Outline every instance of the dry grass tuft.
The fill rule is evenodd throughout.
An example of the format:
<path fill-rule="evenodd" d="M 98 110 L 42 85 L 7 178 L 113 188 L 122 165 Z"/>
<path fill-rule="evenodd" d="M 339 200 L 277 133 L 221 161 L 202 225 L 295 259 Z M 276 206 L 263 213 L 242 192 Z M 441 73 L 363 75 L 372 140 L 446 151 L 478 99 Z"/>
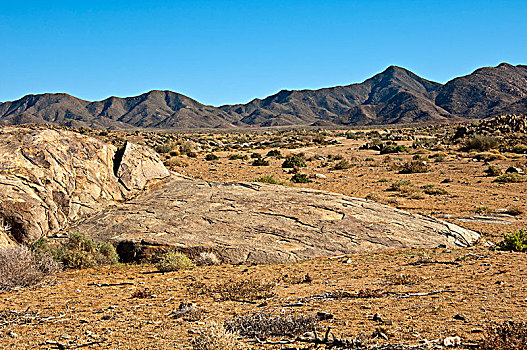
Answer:
<path fill-rule="evenodd" d="M 206 328 L 199 332 L 195 338 L 191 340 L 192 349 L 197 350 L 240 350 L 247 349 L 247 346 L 237 340 L 237 334 L 227 331 L 223 325 L 214 323 L 209 323 Z"/>
<path fill-rule="evenodd" d="M 264 339 L 271 336 L 286 336 L 290 337 L 313 330 L 317 321 L 316 317 L 305 315 L 275 314 L 258 312 L 251 315 L 243 315 L 235 317 L 225 323 L 226 330 L 239 333 L 240 335 L 248 337 L 256 337 L 260 339 Z"/>

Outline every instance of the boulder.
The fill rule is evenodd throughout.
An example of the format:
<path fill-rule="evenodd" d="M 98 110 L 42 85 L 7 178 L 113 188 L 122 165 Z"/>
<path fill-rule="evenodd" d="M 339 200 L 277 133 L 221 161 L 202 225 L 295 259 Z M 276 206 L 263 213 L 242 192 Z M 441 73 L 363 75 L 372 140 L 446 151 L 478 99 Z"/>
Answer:
<path fill-rule="evenodd" d="M 70 131 L 33 126 L 24 127 L 4 127 L 0 129 L 0 218 L 10 226 L 9 234 L 1 233 L 0 245 L 12 242 L 32 242 L 43 236 L 51 235 L 67 225 L 96 212 L 108 204 L 124 201 L 146 186 L 149 181 L 169 176 L 155 151 L 142 146 L 127 144 L 119 153 L 116 147 L 87 136 Z"/>
<path fill-rule="evenodd" d="M 129 201 L 114 205 L 82 222 L 70 228 L 70 232 L 81 232 L 96 239 L 113 243 L 124 261 L 151 260 L 164 251 L 175 248 L 192 255 L 204 251 L 214 251 L 225 263 L 258 263 L 291 262 L 318 257 L 395 248 L 420 248 L 468 246 L 480 238 L 478 233 L 433 218 L 406 212 L 371 201 L 318 190 L 284 186 L 242 182 L 228 183 L 201 181 L 173 176 Z"/>

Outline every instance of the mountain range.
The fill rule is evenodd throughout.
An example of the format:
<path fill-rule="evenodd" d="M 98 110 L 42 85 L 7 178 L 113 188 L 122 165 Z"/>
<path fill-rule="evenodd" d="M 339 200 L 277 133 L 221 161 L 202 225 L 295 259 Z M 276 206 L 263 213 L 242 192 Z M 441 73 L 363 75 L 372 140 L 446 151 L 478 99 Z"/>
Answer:
<path fill-rule="evenodd" d="M 263 99 L 255 99 L 245 104 L 227 105 L 216 107 L 202 104 L 186 96 L 170 91 L 154 90 L 137 96 L 124 98 L 110 97 L 104 100 L 90 102 L 62 93 L 27 95 L 18 100 L 0 103 L 0 125 L 11 125 L 31 123 L 49 123 L 74 127 L 87 127 L 103 129 L 125 129 L 138 128 L 155 129 L 226 128 L 260 126 L 351 126 L 420 123 L 431 123 L 484 118 L 507 113 L 527 113 L 527 66 L 503 63 L 495 67 L 480 68 L 468 75 L 456 78 L 442 84 L 424 79 L 404 68 L 392 66 L 361 83 L 313 90 L 284 90 Z"/>

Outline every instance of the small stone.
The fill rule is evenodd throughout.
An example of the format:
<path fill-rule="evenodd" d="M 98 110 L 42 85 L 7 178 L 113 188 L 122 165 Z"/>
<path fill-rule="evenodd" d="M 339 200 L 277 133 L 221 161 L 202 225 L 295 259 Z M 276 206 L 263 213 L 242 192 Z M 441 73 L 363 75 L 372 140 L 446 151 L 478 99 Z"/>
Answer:
<path fill-rule="evenodd" d="M 466 321 L 466 317 L 462 314 L 456 314 L 453 318 L 457 320 Z"/>
<path fill-rule="evenodd" d="M 456 347 L 460 345 L 461 345 L 461 340 L 459 336 L 454 336 L 456 337 L 449 337 L 445 338 L 443 342 L 444 346 L 449 347 Z"/>

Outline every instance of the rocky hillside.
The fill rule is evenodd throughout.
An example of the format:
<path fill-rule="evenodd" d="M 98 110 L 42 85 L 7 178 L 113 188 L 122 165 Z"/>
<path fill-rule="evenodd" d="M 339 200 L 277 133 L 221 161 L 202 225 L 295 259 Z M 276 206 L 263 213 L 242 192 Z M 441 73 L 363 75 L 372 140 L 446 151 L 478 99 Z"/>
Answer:
<path fill-rule="evenodd" d="M 69 224 L 91 215 L 107 205 L 123 201 L 146 187 L 148 182 L 167 177 L 169 174 L 155 152 L 148 148 L 128 143 L 121 149 L 75 132 L 42 128 L 5 127 L 0 129 L 0 219 L 10 227 L 9 231 L 0 230 L 0 245 L 15 242 L 32 242 L 43 236 L 51 235 Z"/>
<path fill-rule="evenodd" d="M 257 126 L 356 125 L 376 125 L 406 123 L 439 122 L 455 119 L 477 119 L 508 113 L 527 113 L 527 66 L 514 66 L 505 63 L 495 67 L 481 68 L 469 75 L 453 79 L 444 85 L 426 80 L 403 68 L 393 66 L 361 83 L 315 90 L 284 90 L 263 99 L 256 99 L 245 104 L 216 107 L 204 105 L 188 97 L 169 91 L 152 91 L 138 96 L 125 98 L 111 97 L 101 101 L 89 102 L 64 94 L 28 95 L 16 101 L 0 103 L 0 125 L 14 125 L 30 123 L 49 123 L 66 126 L 120 129 L 143 128 L 163 129 L 172 128 L 224 128 Z"/>

